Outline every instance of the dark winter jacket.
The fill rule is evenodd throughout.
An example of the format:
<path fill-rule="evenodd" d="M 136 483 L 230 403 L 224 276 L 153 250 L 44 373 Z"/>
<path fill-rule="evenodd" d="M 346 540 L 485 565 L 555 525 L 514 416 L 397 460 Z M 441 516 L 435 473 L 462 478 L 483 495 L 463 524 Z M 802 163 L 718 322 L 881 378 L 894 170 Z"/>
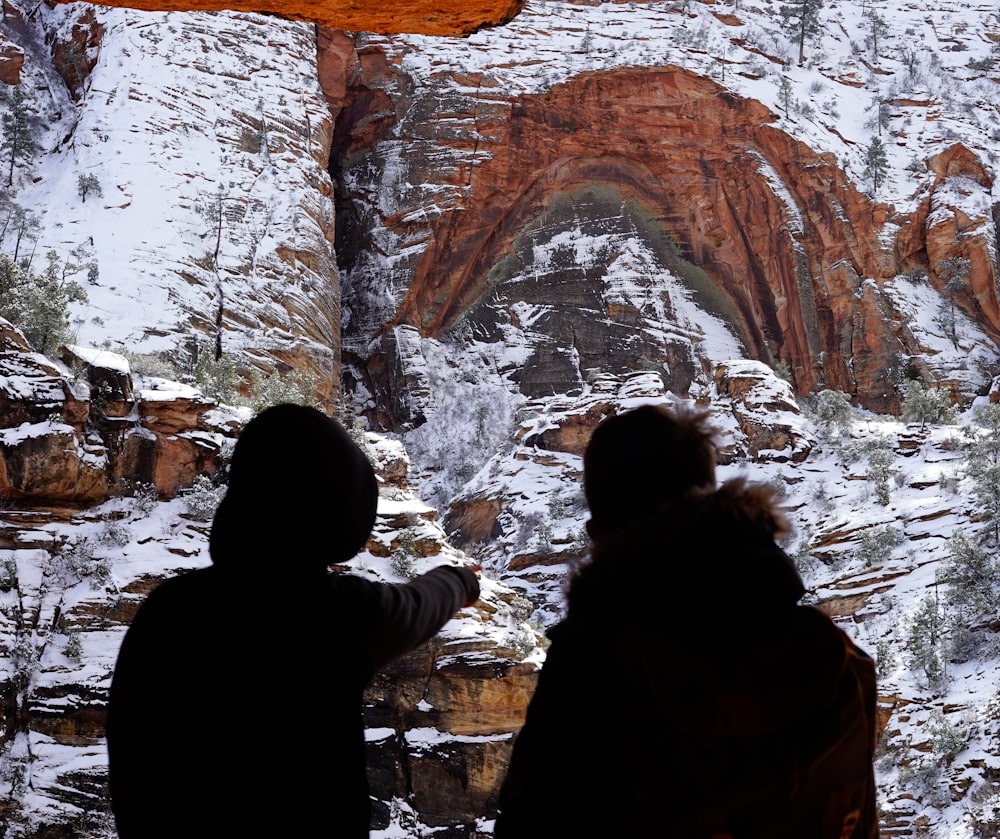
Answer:
<path fill-rule="evenodd" d="M 380 585 L 347 575 L 304 574 L 299 576 L 259 570 L 249 575 L 227 567 L 212 567 L 171 579 L 157 588 L 143 604 L 122 645 L 111 690 L 108 729 L 111 793 L 121 839 L 160 837 L 268 837 L 291 836 L 367 837 L 369 826 L 369 803 L 361 710 L 363 690 L 378 668 L 430 638 L 461 606 L 477 597 L 478 581 L 466 568 L 440 567 L 404 586 Z"/>
<path fill-rule="evenodd" d="M 876 837 L 873 769 L 875 685 L 873 664 L 822 612 L 796 603 L 805 591 L 791 561 L 773 542 L 783 523 L 766 491 L 734 481 L 718 490 L 694 494 L 595 547 L 593 559 L 570 585 L 567 619 L 550 632 L 551 646 L 501 793 L 496 839 L 560 836 L 707 838 L 717 836 L 817 839 Z"/>
<path fill-rule="evenodd" d="M 468 568 L 440 567 L 403 586 L 375 584 L 352 576 L 328 574 L 327 564 L 348 560 L 364 546 L 376 518 L 377 484 L 369 459 L 335 420 L 310 407 L 278 404 L 260 413 L 245 427 L 231 457 L 228 491 L 213 519 L 210 546 L 213 566 L 166 581 L 149 595 L 125 636 L 112 681 L 107 728 L 112 805 L 121 839 L 191 839 L 195 837 L 367 837 L 370 821 L 361 694 L 378 668 L 432 637 L 461 606 L 478 598 L 478 580 Z"/>

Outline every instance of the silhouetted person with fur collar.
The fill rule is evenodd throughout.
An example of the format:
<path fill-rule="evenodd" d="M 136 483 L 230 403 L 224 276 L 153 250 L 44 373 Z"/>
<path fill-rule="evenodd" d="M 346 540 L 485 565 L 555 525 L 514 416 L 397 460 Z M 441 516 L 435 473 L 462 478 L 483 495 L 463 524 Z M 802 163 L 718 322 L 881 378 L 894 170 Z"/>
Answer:
<path fill-rule="evenodd" d="M 376 584 L 357 577 L 328 573 L 328 565 L 349 560 L 364 546 L 375 521 L 378 485 L 367 458 L 336 421 L 310 408 L 282 404 L 262 412 L 246 426 L 233 452 L 227 492 L 213 520 L 210 543 L 212 566 L 165 581 L 145 600 L 124 640 L 113 679 L 107 727 L 112 803 L 121 839 L 213 837 L 368 837 L 370 814 L 362 714 L 362 691 L 379 668 L 430 638 L 462 607 L 477 600 L 479 588 L 475 574 L 464 568 L 441 566 L 403 586 Z"/>
<path fill-rule="evenodd" d="M 646 406 L 606 420 L 595 430 L 584 457 L 584 487 L 591 514 L 592 559 L 570 583 L 567 618 L 550 631 L 551 645 L 501 792 L 496 839 L 565 836 L 692 839 L 863 839 L 878 836 L 872 762 L 875 736 L 875 678 L 873 664 L 823 612 L 797 603 L 805 590 L 791 560 L 773 541 L 788 527 L 769 490 L 736 479 L 716 488 L 714 440 L 703 414 L 673 414 L 660 407 Z"/>

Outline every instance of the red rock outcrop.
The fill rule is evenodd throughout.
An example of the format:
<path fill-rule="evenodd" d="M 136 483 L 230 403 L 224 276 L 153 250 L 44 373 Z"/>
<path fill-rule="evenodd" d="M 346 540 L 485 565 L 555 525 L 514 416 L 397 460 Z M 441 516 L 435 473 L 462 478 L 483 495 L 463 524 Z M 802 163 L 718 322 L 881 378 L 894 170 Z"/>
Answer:
<path fill-rule="evenodd" d="M 20 82 L 20 72 L 24 62 L 24 54 L 20 47 L 3 39 L 0 43 L 0 82 L 10 86 L 17 86 Z"/>
<path fill-rule="evenodd" d="M 106 5 L 149 11 L 213 11 L 228 10 L 269 14 L 316 23 L 327 27 L 387 34 L 406 33 L 446 36 L 464 36 L 483 28 L 500 25 L 509 21 L 523 8 L 524 0 L 414 0 L 405 3 L 383 4 L 362 3 L 355 0 L 321 0 L 317 2 L 286 0 L 113 0 Z"/>
<path fill-rule="evenodd" d="M 519 95 L 503 107 L 503 94 L 488 77 L 429 81 L 443 86 L 437 113 L 420 123 L 419 140 L 406 156 L 406 182 L 439 185 L 432 219 L 405 204 L 379 221 L 404 246 L 420 241 L 419 257 L 393 263 L 413 273 L 392 324 L 413 324 L 426 336 L 438 337 L 494 292 L 498 265 L 524 258 L 519 241 L 539 218 L 550 216 L 557 198 L 611 187 L 677 247 L 682 259 L 707 273 L 727 317 L 752 357 L 770 364 L 787 363 L 798 394 L 824 387 L 846 391 L 874 410 L 898 409 L 898 358 L 918 356 L 924 349 L 887 319 L 882 283 L 905 271 L 922 270 L 936 278 L 942 260 L 957 253 L 973 263 L 967 289 L 955 301 L 993 337 L 1000 337 L 1000 310 L 984 218 L 965 220 L 953 197 L 964 186 L 989 196 L 989 175 L 973 154 L 954 148 L 932 163 L 939 179 L 921 213 L 900 219 L 890 207 L 871 201 L 847 178 L 832 155 L 819 154 L 773 125 L 774 117 L 760 102 L 736 97 L 710 79 L 670 66 L 619 69 L 577 76 L 538 95 Z M 352 68 L 347 103 L 335 130 L 348 159 L 370 153 L 377 161 L 379 141 L 387 135 L 404 142 L 424 106 L 391 58 L 369 44 L 353 63 L 339 42 L 339 62 Z M 377 119 L 355 119 L 350 102 L 382 100 Z M 552 370 L 542 370 L 543 380 L 534 393 L 551 392 Z M 883 236 L 888 221 L 901 230 L 895 245 Z M 455 87 L 489 92 L 479 98 L 456 96 Z M 630 313 L 608 309 L 606 316 L 624 324 Z M 436 142 L 437 155 L 419 150 Z M 406 126 L 395 123 L 405 112 Z"/>
<path fill-rule="evenodd" d="M 991 203 L 993 177 L 975 154 L 961 144 L 956 144 L 927 161 L 936 178 L 929 197 L 921 208 L 920 214 L 924 219 L 924 242 L 928 272 L 938 288 L 942 290 L 949 280 L 946 260 L 960 259 L 968 261 L 969 271 L 958 296 L 959 302 L 977 321 L 989 325 L 994 333 L 1000 326 L 1000 303 L 997 298 L 996 267 L 989 229 L 995 227 Z"/>
<path fill-rule="evenodd" d="M 871 390 L 874 376 L 856 359 L 872 350 L 853 333 L 845 340 L 841 329 L 858 316 L 855 293 L 862 277 L 888 278 L 898 268 L 893 255 L 882 250 L 876 237 L 886 210 L 872 204 L 849 184 L 833 159 L 819 155 L 771 125 L 772 115 L 758 102 L 733 97 L 713 82 L 676 67 L 620 70 L 578 77 L 540 96 L 518 98 L 494 157 L 477 171 L 464 210 L 443 214 L 400 311 L 400 318 L 436 336 L 486 291 L 487 272 L 519 229 L 542 212 L 552 193 L 586 183 L 614 183 L 658 218 L 690 260 L 710 273 L 731 303 L 755 358 L 787 360 L 801 392 L 820 384 L 852 392 Z M 782 197 L 781 185 L 788 189 L 792 207 Z"/>
<path fill-rule="evenodd" d="M 490 626 L 497 612 L 510 608 L 514 592 L 494 589 L 483 594 L 474 617 L 460 617 L 465 629 L 457 636 L 443 633 L 378 673 L 365 692 L 365 719 L 368 729 L 387 733 L 368 742 L 369 775 L 374 799 L 374 828 L 388 826 L 385 804 L 395 798 L 411 801 L 422 824 L 453 828 L 496 812 L 498 790 L 509 759 L 513 736 L 523 723 L 527 705 L 537 683 L 538 663 L 524 658 L 526 651 L 482 633 L 481 628 Z M 381 484 L 379 515 L 367 548 L 372 555 L 383 556 L 403 528 L 420 527 L 422 536 L 415 546 L 417 555 L 434 557 L 442 554 L 444 531 L 430 525 L 437 513 L 414 497 L 408 485 L 409 459 L 400 443 L 369 433 L 364 440 Z M 534 648 L 533 634 L 526 647 Z"/>
<path fill-rule="evenodd" d="M 21 70 L 25 60 L 24 50 L 17 44 L 4 37 L 0 37 L 0 81 L 10 86 L 19 85 L 21 78 Z M 0 0 L 3 4 L 2 9 L 3 17 L 8 27 L 18 30 L 22 30 L 24 22 L 20 10 L 6 2 Z"/>
<path fill-rule="evenodd" d="M 766 365 L 756 361 L 736 360 L 719 365 L 715 372 L 714 379 L 719 398 L 714 404 L 718 408 L 727 402 L 745 442 L 745 452 L 739 452 L 757 461 L 802 462 L 807 458 L 815 442 L 802 421 L 800 411 L 788 383 L 778 378 Z"/>
<path fill-rule="evenodd" d="M 84 83 L 96 63 L 99 45 L 104 34 L 104 26 L 98 21 L 93 8 L 88 7 L 83 9 L 68 33 L 68 38 L 59 39 L 52 37 L 49 44 L 54 67 L 65 83 L 68 91 L 74 99 L 78 99 Z"/>
<path fill-rule="evenodd" d="M 234 437 L 239 429 L 222 414 L 212 414 L 215 404 L 194 392 L 170 392 L 161 400 L 156 392 L 135 394 L 125 358 L 106 352 L 110 362 L 104 366 L 80 348 L 65 348 L 64 359 L 81 371 L 74 380 L 47 358 L 31 351 L 22 334 L 7 321 L 0 319 L 0 498 L 16 498 L 20 506 L 57 501 L 86 505 L 106 500 L 117 485 L 151 484 L 162 498 L 173 498 L 199 475 L 213 472 L 225 437 Z"/>

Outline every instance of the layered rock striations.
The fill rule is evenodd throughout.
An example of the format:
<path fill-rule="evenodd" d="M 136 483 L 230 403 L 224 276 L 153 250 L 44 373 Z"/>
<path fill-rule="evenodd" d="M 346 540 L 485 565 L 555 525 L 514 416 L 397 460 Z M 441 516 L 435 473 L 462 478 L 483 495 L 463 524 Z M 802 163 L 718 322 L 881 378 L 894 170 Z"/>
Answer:
<path fill-rule="evenodd" d="M 951 532 L 978 523 L 954 435 L 870 418 L 839 430 L 803 419 L 796 402 L 812 389 L 839 389 L 876 411 L 898 409 L 906 378 L 926 378 L 964 405 L 993 378 L 998 360 L 996 190 L 977 109 L 969 108 L 970 126 L 933 128 L 958 99 L 893 95 L 885 140 L 915 156 L 880 188 L 865 181 L 859 120 L 801 104 L 833 84 L 870 94 L 905 51 L 818 57 L 799 74 L 782 54 L 778 31 L 759 8 L 717 16 L 708 4 L 546 4 L 527 8 L 504 28 L 458 41 L 351 34 L 251 14 L 159 14 L 46 4 L 5 21 L 2 71 L 41 107 L 35 157 L 13 171 L 10 199 L 41 214 L 29 260 L 51 248 L 69 265 L 94 264 L 71 324 L 77 336 L 58 363 L 33 353 L 13 327 L 0 330 L 0 494 L 4 499 L 0 576 L 3 727 L 0 821 L 43 835 L 57 822 L 104 835 L 102 710 L 116 645 L 142 598 L 160 578 L 207 561 L 205 514 L 216 486 L 187 487 L 223 462 L 242 413 L 218 410 L 202 391 L 127 373 L 155 360 L 183 378 L 199 356 L 265 372 L 311 374 L 316 397 L 332 407 L 341 382 L 369 427 L 398 430 L 415 459 L 412 479 L 402 446 L 366 435 L 383 482 L 378 529 L 354 571 L 396 581 L 434 561 L 462 561 L 434 519 L 436 506 L 455 541 L 488 566 L 487 596 L 439 639 L 377 679 L 366 697 L 377 828 L 473 836 L 494 810 L 497 784 L 537 672 L 537 628 L 558 620 L 565 581 L 587 550 L 579 457 L 601 418 L 644 402 L 682 401 L 713 410 L 726 475 L 748 462 L 785 497 L 800 526 L 793 550 L 819 602 L 885 650 L 885 707 L 977 714 L 990 674 L 972 660 L 957 663 L 979 687 L 958 706 L 943 705 L 893 662 L 910 658 L 899 615 L 924 595 Z M 889 773 L 887 826 L 924 830 L 928 823 L 909 786 Z M 925 767 L 926 736 L 895 710 L 888 729 L 911 741 L 906 766 Z M 950 774 L 986 794 L 996 761 L 971 755 Z M 981 83 L 982 50 L 952 66 L 946 79 L 964 94 Z M 938 9 L 933 30 L 960 33 L 965 13 Z M 11 224 L 0 235 L 8 251 L 24 243 Z M 102 189 L 81 194 L 82 174 L 93 174 Z M 986 43 L 1000 33 L 971 16 Z M 924 57 L 910 55 L 910 83 L 916 79 Z M 775 95 L 783 78 L 800 100 Z M 905 536 L 875 556 L 897 528 Z"/>
<path fill-rule="evenodd" d="M 127 359 L 111 352 L 68 347 L 64 356 L 69 365 L 57 364 L 32 351 L 22 335 L 5 320 L 0 321 L 0 499 L 28 508 L 37 504 L 91 505 L 143 485 L 160 498 L 175 498 L 181 489 L 189 487 L 199 475 L 214 473 L 245 415 L 222 410 L 192 387 L 155 379 L 149 380 L 142 389 L 134 389 Z"/>
<path fill-rule="evenodd" d="M 316 81 L 316 44 L 313 26 L 261 16 L 221 13 L 209 15 L 154 13 L 43 4 L 33 15 L 7 21 L 7 35 L 29 46 L 19 85 L 32 110 L 47 117 L 36 135 L 36 156 L 15 168 L 9 196 L 18 206 L 35 208 L 34 248 L 39 262 L 49 249 L 68 264 L 92 266 L 85 285 L 89 301 L 74 308 L 74 330 L 79 343 L 154 356 L 175 366 L 175 376 L 190 372 L 204 353 L 232 362 L 243 378 L 296 371 L 311 381 L 321 403 L 335 405 L 339 386 L 339 278 L 333 251 L 334 219 L 331 182 L 326 171 L 334 119 Z M 10 226 L 1 245 L 9 252 L 16 246 Z"/>
<path fill-rule="evenodd" d="M 15 328 L 0 320 L 0 500 L 0 700 L 0 831 L 28 836 L 67 835 L 71 831 L 113 836 L 107 797 L 107 760 L 103 732 L 108 689 L 119 643 L 142 600 L 162 579 L 208 563 L 209 520 L 223 490 L 224 462 L 247 412 L 224 411 L 192 388 L 159 379 L 134 379 L 123 356 L 70 347 L 77 374 L 32 352 Z M 495 814 L 498 785 L 537 678 L 540 653 L 536 632 L 525 622 L 532 608 L 506 585 L 484 578 L 482 599 L 447 626 L 442 634 L 380 673 L 364 697 L 375 827 L 408 824 L 414 831 L 432 829 L 456 836 L 472 835 L 477 819 Z M 372 434 L 362 437 L 380 479 L 379 519 L 366 549 L 343 571 L 397 583 L 436 564 L 469 562 L 448 543 L 431 510 L 408 488 L 408 459 L 401 445 Z M 272 735 L 266 728 L 247 737 Z"/>
<path fill-rule="evenodd" d="M 956 145 L 928 163 L 935 175 L 916 211 L 905 216 L 861 193 L 831 153 L 817 153 L 776 125 L 777 116 L 758 102 L 735 95 L 716 82 L 680 67 L 633 67 L 582 73 L 541 92 L 508 95 L 488 73 L 445 71 L 414 79 L 394 46 L 368 39 L 349 64 L 348 103 L 381 103 L 358 118 L 347 104 L 336 125 L 334 172 L 344 187 L 339 209 L 350 313 L 346 342 L 371 356 L 393 355 L 392 341 L 373 344 L 384 323 L 413 325 L 425 336 L 439 338 L 460 325 L 485 342 L 519 330 L 531 352 L 517 383 L 527 397 L 577 388 L 591 368 L 620 373 L 632 367 L 668 368 L 668 387 L 682 394 L 718 360 L 698 346 L 699 336 L 677 315 L 674 294 L 649 291 L 660 277 L 673 273 L 701 310 L 723 322 L 744 355 L 788 369 L 799 394 L 823 387 L 849 392 L 874 410 L 895 410 L 905 364 L 938 354 L 900 321 L 895 277 L 923 272 L 940 292 L 946 283 L 945 260 L 969 259 L 972 273 L 954 297 L 958 310 L 981 328 L 989 346 L 1000 334 L 996 293 L 995 226 L 990 210 L 991 176 L 974 154 Z M 624 260 L 637 262 L 637 280 L 649 300 L 613 287 Z M 987 378 L 974 382 L 948 381 L 966 400 Z M 947 382 L 950 373 L 929 360 L 917 365 Z M 968 219 L 970 205 L 982 211 Z"/>

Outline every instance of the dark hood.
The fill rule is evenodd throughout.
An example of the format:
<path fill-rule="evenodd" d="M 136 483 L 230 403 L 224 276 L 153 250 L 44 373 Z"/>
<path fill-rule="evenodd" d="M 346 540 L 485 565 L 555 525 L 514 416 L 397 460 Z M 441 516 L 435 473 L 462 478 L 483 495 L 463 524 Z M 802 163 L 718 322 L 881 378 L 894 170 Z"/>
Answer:
<path fill-rule="evenodd" d="M 300 571 L 324 569 L 331 564 L 348 560 L 364 546 L 374 524 L 377 504 L 377 481 L 367 457 L 335 420 L 312 408 L 296 405 L 278 405 L 265 410 L 248 423 L 234 448 L 227 492 L 214 517 L 209 547 L 214 564 L 221 566 L 264 564 L 276 570 Z"/>

